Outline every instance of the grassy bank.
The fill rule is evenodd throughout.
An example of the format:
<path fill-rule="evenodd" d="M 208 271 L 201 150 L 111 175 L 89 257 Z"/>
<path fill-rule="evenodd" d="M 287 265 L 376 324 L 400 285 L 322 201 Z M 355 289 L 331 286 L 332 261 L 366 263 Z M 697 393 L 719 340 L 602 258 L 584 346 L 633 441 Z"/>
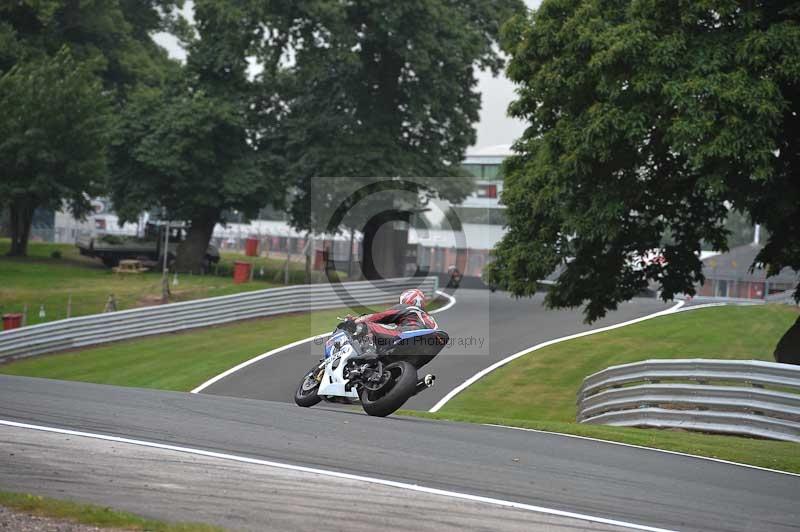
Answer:
<path fill-rule="evenodd" d="M 779 339 L 797 318 L 797 309 L 782 305 L 732 306 L 701 309 L 657 318 L 621 328 L 556 344 L 526 355 L 488 375 L 451 400 L 445 408 L 448 413 L 484 416 L 499 416 L 505 419 L 517 419 L 568 422 L 574 421 L 576 414 L 576 393 L 584 377 L 610 366 L 648 359 L 683 358 L 753 359 L 774 361 L 772 353 Z"/>
<path fill-rule="evenodd" d="M 30 242 L 28 258 L 6 257 L 10 245 L 8 239 L 0 239 L 0 313 L 22 313 L 27 305 L 27 324 L 31 325 L 66 318 L 68 306 L 72 317 L 103 312 L 109 296 L 113 293 L 118 310 L 159 304 L 161 297 L 161 274 L 157 271 L 122 276 L 104 267 L 98 259 L 81 256 L 74 245 Z M 179 275 L 176 284 L 173 274 L 169 277 L 172 302 L 226 295 L 284 285 L 285 259 L 265 257 L 249 257 L 236 253 L 223 253 L 219 263 L 210 275 Z M 253 264 L 253 282 L 233 285 L 232 275 L 234 262 L 242 260 Z M 305 263 L 292 261 L 289 265 L 289 284 L 301 284 L 305 282 Z M 325 281 L 323 273 L 313 271 L 312 282 Z M 346 281 L 346 275 L 338 273 L 337 277 Z M 43 307 L 45 316 L 39 317 Z"/>
<path fill-rule="evenodd" d="M 103 312 L 109 294 L 114 294 L 118 310 L 156 304 L 160 301 L 161 289 L 161 274 L 156 272 L 124 276 L 117 275 L 102 265 L 99 260 L 82 257 L 73 245 L 66 244 L 30 243 L 28 258 L 14 258 L 5 256 L 9 245 L 8 240 L 0 240 L 0 313 L 22 312 L 27 304 L 27 323 L 31 325 L 66 318 L 68 303 L 71 297 L 71 317 Z M 271 282 L 256 280 L 251 283 L 234 285 L 231 277 L 179 275 L 177 285 L 172 284 L 174 278 L 170 277 L 172 296 L 171 301 L 180 301 L 231 294 L 277 286 Z M 41 318 L 38 311 L 44 307 L 45 317 Z"/>
<path fill-rule="evenodd" d="M 332 329 L 337 316 L 345 314 L 348 310 L 333 310 L 304 314 L 297 314 L 242 322 L 236 324 L 120 342 L 74 352 L 46 355 L 18 361 L 0 366 L 0 374 L 18 375 L 182 391 L 190 390 L 212 377 L 254 356 L 297 340 Z M 317 359 L 309 359 L 309 366 Z"/>
<path fill-rule="evenodd" d="M 40 356 L 0 365 L 0 374 L 28 376 L 180 391 L 189 391 L 210 378 L 236 365 L 262 353 L 301 339 L 330 331 L 337 322 L 337 317 L 348 313 L 359 314 L 369 309 L 355 308 L 292 314 L 247 321 L 234 324 L 114 343 L 78 351 Z M 309 356 L 309 368 L 321 355 L 321 347 L 316 347 L 315 356 Z M 443 303 L 437 299 L 430 306 L 431 311 Z"/>
<path fill-rule="evenodd" d="M 491 373 L 454 398 L 437 414 L 406 412 L 411 415 L 453 420 L 507 425 L 574 434 L 712 457 L 800 473 L 800 444 L 670 430 L 634 429 L 576 424 L 576 395 L 583 378 L 608 366 L 648 359 L 687 358 L 752 359 L 773 361 L 772 353 L 778 340 L 797 318 L 798 309 L 781 305 L 740 307 L 733 306 L 702 309 L 661 317 L 607 332 L 576 339 L 547 347 L 524 356 Z"/>
<path fill-rule="evenodd" d="M 223 528 L 196 523 L 168 523 L 144 518 L 130 513 L 114 510 L 110 508 L 20 493 L 0 492 L 0 505 L 16 511 L 43 517 L 53 518 L 103 528 L 110 528 L 140 531 L 165 532 L 222 532 Z"/>

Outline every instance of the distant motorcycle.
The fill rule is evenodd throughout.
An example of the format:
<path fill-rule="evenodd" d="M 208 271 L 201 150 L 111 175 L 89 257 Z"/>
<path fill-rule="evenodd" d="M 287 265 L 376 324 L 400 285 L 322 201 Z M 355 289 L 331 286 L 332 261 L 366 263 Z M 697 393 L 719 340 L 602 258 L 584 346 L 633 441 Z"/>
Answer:
<path fill-rule="evenodd" d="M 448 268 L 448 282 L 446 286 L 448 288 L 456 289 L 459 288 L 461 280 L 463 279 L 463 275 L 459 269 L 453 265 Z"/>
<path fill-rule="evenodd" d="M 312 407 L 324 399 L 344 398 L 359 401 L 367 415 L 385 417 L 396 411 L 411 397 L 433 385 L 435 377 L 429 374 L 420 379 L 417 372 L 443 349 L 449 339 L 447 333 L 439 329 L 422 329 L 403 332 L 387 345 L 377 345 L 364 324 L 359 324 L 350 318 L 341 321 L 325 343 L 324 358 L 303 377 L 295 393 L 295 404 L 304 407 Z"/>

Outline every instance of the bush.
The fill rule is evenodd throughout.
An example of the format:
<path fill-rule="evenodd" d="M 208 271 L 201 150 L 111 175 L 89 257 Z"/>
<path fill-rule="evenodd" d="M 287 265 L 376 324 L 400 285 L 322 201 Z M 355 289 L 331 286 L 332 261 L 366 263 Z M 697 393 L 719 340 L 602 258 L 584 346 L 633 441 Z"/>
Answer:
<path fill-rule="evenodd" d="M 110 245 L 120 245 L 124 243 L 126 239 L 117 235 L 113 235 L 107 234 L 100 237 L 99 241 L 106 243 Z"/>
<path fill-rule="evenodd" d="M 233 270 L 232 266 L 230 264 L 223 262 L 219 262 L 216 266 L 212 267 L 212 271 L 217 275 L 221 277 L 228 277 L 232 276 Z"/>
<path fill-rule="evenodd" d="M 53 259 L 61 259 L 62 257 L 62 253 L 60 250 L 56 249 L 57 250 L 53 250 L 50 254 L 50 257 Z"/>

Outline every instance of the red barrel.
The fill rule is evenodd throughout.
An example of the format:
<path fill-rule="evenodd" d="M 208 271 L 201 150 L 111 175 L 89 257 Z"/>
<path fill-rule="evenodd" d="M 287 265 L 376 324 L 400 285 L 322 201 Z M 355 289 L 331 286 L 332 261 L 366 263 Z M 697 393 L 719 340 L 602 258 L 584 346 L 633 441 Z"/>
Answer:
<path fill-rule="evenodd" d="M 258 253 L 258 248 L 259 240 L 254 237 L 248 237 L 245 242 L 245 254 L 248 256 L 255 257 Z"/>
<path fill-rule="evenodd" d="M 315 250 L 313 269 L 319 271 L 323 270 L 325 263 L 327 259 L 327 251 L 320 249 Z"/>
<path fill-rule="evenodd" d="M 22 319 L 22 314 L 18 313 L 11 313 L 9 314 L 5 314 L 2 316 L 3 322 L 3 330 L 7 330 L 19 328 L 21 327 Z"/>
<path fill-rule="evenodd" d="M 239 284 L 248 282 L 250 279 L 250 274 L 252 266 L 251 263 L 242 261 L 235 261 L 234 265 L 234 269 L 233 278 L 234 284 Z"/>

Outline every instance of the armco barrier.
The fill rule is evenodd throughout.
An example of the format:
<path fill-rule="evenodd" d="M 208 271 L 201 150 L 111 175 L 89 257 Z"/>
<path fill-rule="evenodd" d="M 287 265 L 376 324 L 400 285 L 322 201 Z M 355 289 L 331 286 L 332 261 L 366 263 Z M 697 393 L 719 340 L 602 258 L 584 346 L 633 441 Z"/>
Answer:
<path fill-rule="evenodd" d="M 610 367 L 586 378 L 578 393 L 578 421 L 585 423 L 644 427 L 675 428 L 752 436 L 800 442 L 800 366 L 758 361 L 713 360 L 703 359 L 679 359 L 675 360 L 652 360 Z"/>
<path fill-rule="evenodd" d="M 437 279 L 433 277 L 421 278 L 397 279 L 330 284 L 299 285 L 157 306 L 72 318 L 8 331 L 0 332 L 0 362 L 42 354 L 101 344 L 116 341 L 227 323 L 240 320 L 270 316 L 279 314 L 391 302 L 403 289 L 415 287 L 422 289 L 430 298 L 438 287 Z"/>

